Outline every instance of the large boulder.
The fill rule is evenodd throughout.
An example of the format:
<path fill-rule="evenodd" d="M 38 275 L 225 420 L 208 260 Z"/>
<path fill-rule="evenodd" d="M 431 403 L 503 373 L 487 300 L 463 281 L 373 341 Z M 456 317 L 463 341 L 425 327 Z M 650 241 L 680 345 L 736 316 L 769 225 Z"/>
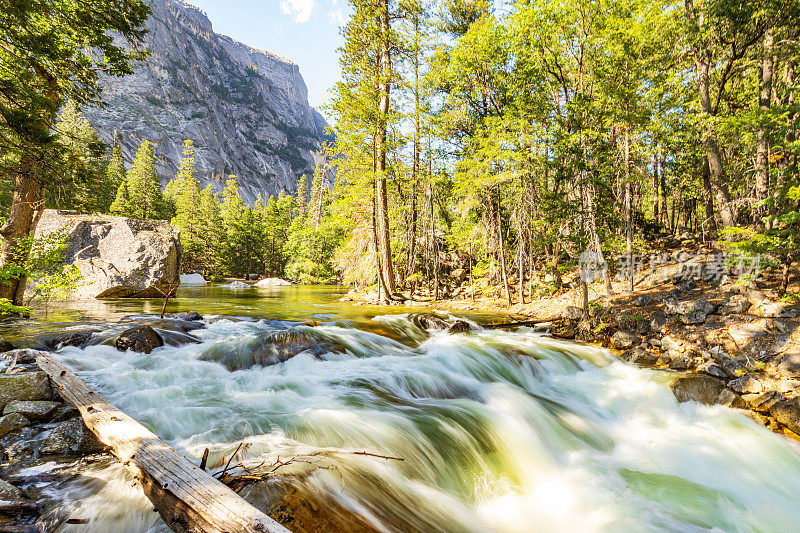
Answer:
<path fill-rule="evenodd" d="M 77 266 L 82 276 L 82 283 L 71 296 L 78 299 L 133 297 L 161 297 L 167 290 L 175 288 L 179 282 L 179 269 L 182 250 L 179 239 L 179 231 L 165 221 L 144 221 L 115 216 L 77 214 L 73 212 L 48 209 L 44 211 L 36 230 L 36 237 L 40 238 L 63 230 L 67 237 L 66 261 Z"/>

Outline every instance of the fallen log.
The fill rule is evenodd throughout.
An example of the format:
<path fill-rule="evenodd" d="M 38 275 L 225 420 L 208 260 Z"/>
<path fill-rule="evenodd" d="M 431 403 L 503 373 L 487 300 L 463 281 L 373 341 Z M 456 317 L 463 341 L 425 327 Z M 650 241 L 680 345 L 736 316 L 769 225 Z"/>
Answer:
<path fill-rule="evenodd" d="M 519 327 L 531 326 L 558 321 L 560 318 L 553 318 L 521 321 L 505 323 L 501 323 L 481 325 L 482 329 L 499 329 Z"/>
<path fill-rule="evenodd" d="M 87 427 L 115 455 L 142 486 L 145 494 L 153 504 L 166 524 L 175 532 L 232 533 L 290 533 L 287 529 L 247 502 L 229 488 L 170 447 L 153 433 L 110 403 L 52 356 L 44 354 L 37 356 L 37 365 L 49 375 L 56 390 L 63 399 L 78 408 Z"/>

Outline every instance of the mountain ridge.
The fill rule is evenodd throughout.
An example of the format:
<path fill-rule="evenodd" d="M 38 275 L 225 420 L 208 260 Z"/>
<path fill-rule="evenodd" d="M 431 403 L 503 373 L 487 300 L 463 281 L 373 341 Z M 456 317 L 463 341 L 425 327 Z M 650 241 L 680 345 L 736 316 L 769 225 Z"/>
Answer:
<path fill-rule="evenodd" d="M 228 175 L 236 175 L 242 197 L 251 205 L 258 195 L 278 194 L 281 190 L 294 193 L 299 175 L 313 173 L 320 144 L 325 137 L 326 120 L 308 102 L 308 93 L 298 65 L 273 53 L 255 48 L 213 31 L 211 20 L 197 7 L 175 0 L 152 0 L 144 46 L 150 53 L 146 60 L 135 64 L 132 76 L 104 79 L 106 107 L 86 109 L 87 116 L 105 142 L 112 144 L 119 134 L 124 158 L 129 164 L 142 140 L 149 140 L 154 143 L 159 177 L 164 185 L 173 176 L 180 162 L 184 138 L 195 142 L 197 176 L 202 186 L 209 185 L 221 192 Z"/>

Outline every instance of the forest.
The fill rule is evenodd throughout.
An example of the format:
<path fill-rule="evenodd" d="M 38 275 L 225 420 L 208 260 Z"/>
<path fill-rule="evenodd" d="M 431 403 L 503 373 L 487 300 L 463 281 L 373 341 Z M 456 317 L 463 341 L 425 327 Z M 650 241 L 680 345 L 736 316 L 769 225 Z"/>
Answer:
<path fill-rule="evenodd" d="M 520 303 L 558 287 L 561 273 L 574 269 L 580 251 L 590 249 L 614 265 L 617 259 L 647 252 L 652 235 L 689 232 L 740 255 L 764 254 L 783 270 L 784 291 L 800 253 L 796 80 L 800 4 L 792 1 L 530 1 L 491 3 L 485 0 L 350 0 L 353 15 L 342 29 L 341 76 L 328 109 L 335 141 L 322 143 L 314 176 L 301 176 L 296 189 L 246 205 L 238 194 L 236 176 L 230 176 L 221 194 L 197 185 L 192 139 L 185 142 L 183 162 L 162 193 L 150 143 L 145 140 L 128 170 L 117 146 L 104 147 L 80 108 L 101 101 L 101 94 L 60 91 L 49 104 L 51 133 L 48 164 L 38 167 L 41 205 L 149 219 L 169 219 L 182 230 L 185 270 L 214 278 L 268 274 L 306 283 L 339 282 L 376 290 L 380 300 L 402 299 L 417 292 L 436 299 L 454 296 L 468 284 L 480 294 Z M 25 156 L 42 150 L 33 143 L 8 142 L 27 134 L 16 130 L 13 100 L 4 107 L 3 165 L 11 175 L 25 171 Z M 13 219 L 12 180 L 3 180 L 2 208 Z"/>

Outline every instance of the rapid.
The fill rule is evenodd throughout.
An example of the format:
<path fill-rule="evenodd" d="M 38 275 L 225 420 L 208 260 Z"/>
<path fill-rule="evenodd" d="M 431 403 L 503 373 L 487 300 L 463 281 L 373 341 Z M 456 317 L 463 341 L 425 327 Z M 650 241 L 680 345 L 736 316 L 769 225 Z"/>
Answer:
<path fill-rule="evenodd" d="M 255 466 L 290 460 L 275 472 L 334 513 L 346 513 L 364 529 L 389 532 L 800 531 L 800 446 L 725 407 L 677 403 L 668 386 L 671 373 L 642 369 L 615 359 L 604 349 L 555 339 L 525 327 L 513 332 L 480 330 L 459 334 L 419 329 L 410 309 L 364 308 L 338 302 L 339 291 L 305 293 L 292 288 L 278 294 L 237 296 L 221 289 L 185 292 L 179 306 L 203 305 L 205 327 L 191 332 L 201 343 L 157 348 L 149 355 L 121 351 L 104 344 L 63 348 L 55 355 L 108 399 L 197 463 L 207 447 L 217 472 L 235 450 L 234 463 Z M 59 488 L 59 497 L 70 513 L 89 519 L 87 524 L 62 526 L 63 531 L 129 532 L 168 531 L 143 494 L 116 462 L 81 463 L 80 472 Z M 279 330 L 312 335 L 324 349 L 306 350 L 283 361 L 252 365 L 251 353 Z M 253 484 L 241 493 L 256 503 L 268 497 Z M 106 312 L 110 315 L 133 311 L 127 307 Z M 479 322 L 489 317 L 470 316 Z"/>

